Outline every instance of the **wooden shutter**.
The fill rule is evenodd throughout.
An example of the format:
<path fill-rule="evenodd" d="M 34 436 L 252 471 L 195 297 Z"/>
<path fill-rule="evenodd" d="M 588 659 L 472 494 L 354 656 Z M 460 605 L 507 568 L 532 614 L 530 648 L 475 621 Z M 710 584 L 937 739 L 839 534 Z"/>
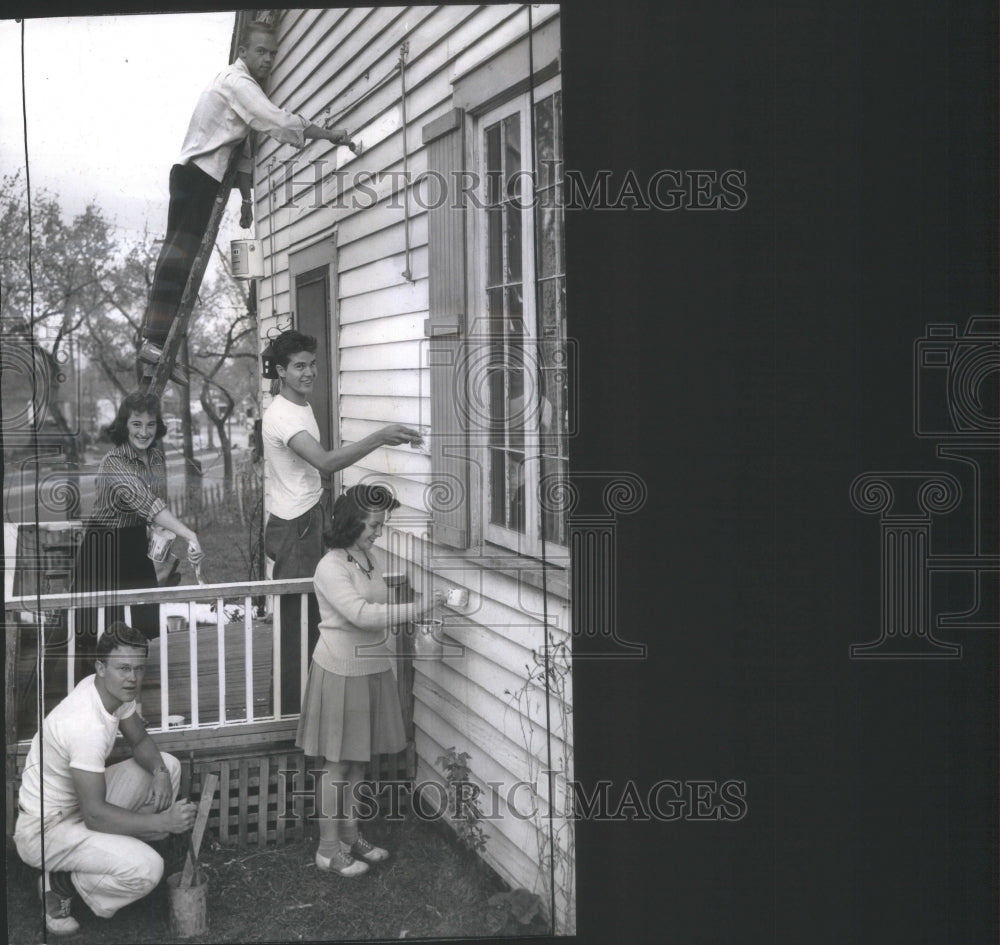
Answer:
<path fill-rule="evenodd" d="M 456 185 L 456 174 L 464 169 L 463 109 L 455 109 L 422 128 L 423 143 L 427 146 L 429 277 L 429 316 L 424 328 L 429 340 L 428 362 L 430 378 L 431 412 L 431 451 L 434 486 L 427 491 L 432 520 L 434 541 L 456 548 L 467 548 L 470 542 L 468 437 L 460 413 L 464 395 L 464 379 L 462 331 L 466 321 L 466 221 L 464 195 Z M 441 200 L 436 195 L 440 186 L 446 187 Z"/>

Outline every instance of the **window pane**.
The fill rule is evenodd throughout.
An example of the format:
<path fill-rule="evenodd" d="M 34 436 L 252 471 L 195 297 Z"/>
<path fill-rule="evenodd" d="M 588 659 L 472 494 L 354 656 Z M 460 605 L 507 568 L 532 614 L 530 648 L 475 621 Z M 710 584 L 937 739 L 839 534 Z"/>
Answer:
<path fill-rule="evenodd" d="M 502 256 L 503 250 L 502 227 L 503 223 L 501 207 L 487 209 L 487 286 L 495 286 L 501 284 L 503 280 L 503 265 Z"/>
<path fill-rule="evenodd" d="M 505 435 L 507 407 L 507 400 L 505 388 L 505 373 L 501 367 L 491 367 L 488 372 L 488 381 L 490 402 L 489 417 L 489 441 L 492 445 L 503 446 L 505 442 Z"/>
<path fill-rule="evenodd" d="M 530 378 L 526 378 L 524 369 L 516 359 L 512 359 L 513 366 L 507 373 L 509 404 L 509 445 L 522 449 L 524 448 L 524 428 L 527 411 L 534 409 L 530 399 L 534 386 Z"/>
<path fill-rule="evenodd" d="M 503 169 L 509 195 L 511 186 L 517 186 L 520 176 L 521 165 L 520 120 L 519 113 L 503 119 L 505 148 L 504 153 L 505 164 Z"/>
<path fill-rule="evenodd" d="M 551 96 L 537 103 L 535 109 L 535 123 L 537 166 L 537 186 L 541 188 L 547 187 L 554 183 L 556 170 L 555 166 L 556 158 L 554 140 L 553 111 L 553 98 Z"/>
<path fill-rule="evenodd" d="M 554 483 L 566 482 L 567 466 L 565 460 L 542 457 L 542 485 L 540 491 L 540 509 L 542 536 L 545 541 L 566 545 L 568 541 L 566 515 L 560 508 L 558 498 L 561 491 Z"/>
<path fill-rule="evenodd" d="M 488 318 L 491 320 L 490 331 L 502 331 L 504 315 L 503 300 L 504 289 L 501 287 L 487 289 L 487 296 Z"/>
<path fill-rule="evenodd" d="M 525 531 L 524 475 L 524 453 L 509 453 L 508 473 L 509 507 L 508 527 L 522 533 Z"/>
<path fill-rule="evenodd" d="M 562 275 L 540 281 L 538 285 L 538 295 L 539 335 L 544 340 L 561 340 L 565 335 L 565 281 Z"/>
<path fill-rule="evenodd" d="M 506 205 L 507 269 L 507 282 L 519 282 L 522 277 L 522 235 L 521 231 L 522 223 L 522 214 L 520 209 L 512 204 Z"/>
<path fill-rule="evenodd" d="M 506 526 L 505 452 L 498 449 L 490 449 L 490 523 Z"/>
<path fill-rule="evenodd" d="M 564 272 L 561 244 L 563 225 L 561 208 L 538 206 L 536 210 L 537 277 L 542 278 Z"/>
<path fill-rule="evenodd" d="M 500 127 L 499 123 L 489 127 L 486 131 L 486 148 L 487 204 L 499 204 L 501 191 L 500 182 L 502 178 L 500 132 Z"/>
<path fill-rule="evenodd" d="M 523 308 L 522 285 L 518 284 L 506 288 L 507 308 L 506 312 L 508 330 L 522 336 L 524 331 L 523 318 Z"/>

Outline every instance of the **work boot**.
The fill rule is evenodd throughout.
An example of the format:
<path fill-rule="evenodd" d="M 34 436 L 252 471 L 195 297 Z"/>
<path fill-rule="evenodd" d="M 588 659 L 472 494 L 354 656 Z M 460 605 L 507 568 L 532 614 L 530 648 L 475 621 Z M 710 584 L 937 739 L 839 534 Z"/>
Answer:
<path fill-rule="evenodd" d="M 138 353 L 136 366 L 137 380 L 141 385 L 145 376 L 152 378 L 152 371 L 162 358 L 163 352 L 163 345 L 144 338 Z M 189 381 L 187 373 L 175 359 L 171 369 L 171 379 L 181 386 L 188 386 Z"/>
<path fill-rule="evenodd" d="M 50 872 L 38 878 L 38 890 L 40 901 L 44 902 L 46 929 L 54 935 L 74 935 L 79 929 L 79 923 L 71 916 L 72 892 L 68 891 L 73 889 L 68 872 Z M 46 890 L 46 875 L 48 876 L 48 890 Z"/>

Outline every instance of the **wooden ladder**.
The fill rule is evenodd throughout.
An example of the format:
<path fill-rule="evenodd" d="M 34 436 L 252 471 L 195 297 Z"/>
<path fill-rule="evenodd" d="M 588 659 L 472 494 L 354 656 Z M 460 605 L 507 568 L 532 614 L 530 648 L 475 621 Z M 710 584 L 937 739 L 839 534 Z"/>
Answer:
<path fill-rule="evenodd" d="M 172 323 L 159 361 L 153 365 L 139 358 L 144 372 L 138 386 L 140 390 L 161 397 L 168 382 L 171 378 L 183 386 L 189 386 L 189 376 L 183 368 L 176 366 L 176 362 L 214 245 L 217 237 L 222 218 L 235 182 L 239 157 L 243 150 L 242 145 L 235 148 L 217 194 L 210 218 L 196 255 L 175 317 Z"/>

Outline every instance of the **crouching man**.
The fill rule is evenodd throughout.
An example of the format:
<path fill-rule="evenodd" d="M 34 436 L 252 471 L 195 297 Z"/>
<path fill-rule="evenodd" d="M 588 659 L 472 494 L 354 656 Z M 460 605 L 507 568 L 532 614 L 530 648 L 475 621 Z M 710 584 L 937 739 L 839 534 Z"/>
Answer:
<path fill-rule="evenodd" d="M 51 934 L 73 934 L 80 927 L 70 913 L 73 887 L 97 916 L 108 919 L 121 908 L 149 894 L 160 881 L 164 868 L 163 858 L 147 843 L 190 830 L 197 812 L 194 803 L 176 800 L 180 781 L 180 764 L 172 755 L 160 753 L 136 711 L 135 699 L 142 682 L 148 648 L 144 634 L 117 621 L 96 642 L 95 675 L 86 676 L 44 719 L 40 736 L 35 733 L 25 764 L 19 796 L 19 813 L 14 838 L 20 857 L 30 866 L 43 869 L 38 891 L 45 905 L 46 927 Z M 119 730 L 132 748 L 133 758 L 107 768 L 105 764 Z"/>

